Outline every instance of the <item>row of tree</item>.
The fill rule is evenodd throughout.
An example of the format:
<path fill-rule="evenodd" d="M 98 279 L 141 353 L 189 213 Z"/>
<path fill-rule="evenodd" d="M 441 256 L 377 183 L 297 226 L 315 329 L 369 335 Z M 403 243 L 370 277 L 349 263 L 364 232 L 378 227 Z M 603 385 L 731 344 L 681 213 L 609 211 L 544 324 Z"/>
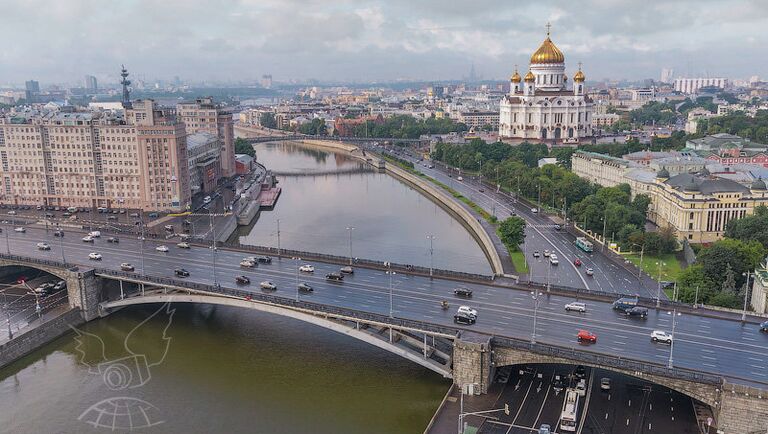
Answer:
<path fill-rule="evenodd" d="M 466 124 L 456 122 L 448 118 L 438 118 L 432 117 L 422 120 L 409 115 L 396 115 L 384 119 L 384 123 L 377 123 L 372 121 L 368 121 L 354 127 L 352 135 L 356 137 L 391 138 L 416 139 L 425 134 L 445 134 L 453 132 L 463 132 L 469 130 Z"/>
<path fill-rule="evenodd" d="M 703 134 L 711 134 L 724 133 L 735 134 L 752 140 L 759 143 L 768 143 L 768 110 L 759 110 L 754 118 L 740 112 L 735 113 L 728 115 L 711 118 L 704 120 L 698 124 L 699 132 Z"/>

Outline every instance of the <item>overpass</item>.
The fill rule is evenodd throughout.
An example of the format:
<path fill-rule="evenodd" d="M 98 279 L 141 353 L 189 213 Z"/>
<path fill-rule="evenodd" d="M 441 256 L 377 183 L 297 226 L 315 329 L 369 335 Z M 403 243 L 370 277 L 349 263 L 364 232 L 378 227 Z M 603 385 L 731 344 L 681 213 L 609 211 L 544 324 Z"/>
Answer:
<path fill-rule="evenodd" d="M 670 318 L 666 311 L 653 311 L 645 325 L 611 312 L 609 304 L 590 300 L 590 312 L 581 315 L 562 312 L 562 305 L 571 298 L 549 295 L 536 306 L 542 314 L 532 340 L 530 293 L 482 283 L 463 283 L 475 290 L 475 300 L 464 302 L 480 310 L 478 322 L 472 326 L 458 326 L 452 323 L 452 312 L 440 309 L 438 302 L 456 285 L 455 281 L 404 274 L 388 286 L 379 282 L 391 278 L 380 271 L 360 268 L 342 283 L 326 282 L 321 276 L 335 267 L 316 262 L 318 276 L 304 275 L 299 280 L 310 282 L 316 290 L 309 294 L 296 293 L 297 261 L 276 258 L 273 264 L 243 271 L 237 265 L 245 252 L 227 249 L 214 253 L 209 249 L 176 250 L 159 254 L 152 248 L 138 251 L 139 243 L 125 239 L 118 248 L 99 240 L 96 245 L 85 245 L 72 233 L 59 242 L 61 251 L 38 251 L 33 247 L 39 238 L 21 235 L 8 244 L 9 253 L 0 254 L 0 266 L 27 266 L 45 271 L 67 280 L 69 304 L 82 312 L 85 320 L 93 320 L 129 305 L 165 302 L 201 303 L 237 306 L 289 317 L 339 332 L 392 352 L 450 378 L 457 384 L 477 384 L 476 391 L 485 392 L 497 367 L 527 363 L 556 363 L 581 364 L 612 370 L 670 387 L 711 406 L 724 433 L 741 433 L 768 427 L 768 399 L 766 395 L 765 366 L 749 367 L 768 356 L 754 326 L 705 315 L 687 315 L 677 327 L 674 364 L 666 363 L 671 348 L 649 343 L 648 329 L 663 329 Z M 255 282 L 266 278 L 276 283 L 279 289 L 271 294 L 249 286 L 234 285 L 233 275 L 246 274 Z M 600 334 L 600 343 L 589 348 L 577 344 L 574 338 L 577 328 L 588 328 Z M 146 256 L 146 268 L 136 265 L 137 272 L 118 271 L 120 262 L 143 263 L 141 256 Z M 186 266 L 193 274 L 185 279 L 172 277 L 174 267 Z M 104 254 L 104 261 L 88 261 L 86 252 L 97 250 Z M 706 324 L 713 336 L 696 335 L 695 328 Z M 210 255 L 219 257 L 218 270 Z M 619 347 L 621 341 L 629 341 L 631 345 Z M 743 334 L 748 340 L 736 339 Z"/>

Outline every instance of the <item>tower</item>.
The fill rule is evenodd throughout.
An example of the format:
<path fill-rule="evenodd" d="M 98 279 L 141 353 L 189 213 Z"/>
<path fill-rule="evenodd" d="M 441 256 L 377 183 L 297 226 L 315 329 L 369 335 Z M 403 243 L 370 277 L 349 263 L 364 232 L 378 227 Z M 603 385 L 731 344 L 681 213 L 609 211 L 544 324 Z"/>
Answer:
<path fill-rule="evenodd" d="M 130 95 L 130 91 L 128 86 L 132 83 L 127 78 L 129 74 L 126 68 L 121 64 L 121 74 L 120 74 L 122 78 L 120 82 L 122 86 L 122 104 L 125 109 L 131 108 Z"/>
<path fill-rule="evenodd" d="M 584 96 L 584 86 L 585 76 L 582 71 L 581 67 L 581 63 L 579 63 L 579 68 L 573 79 L 574 80 L 573 91 L 575 96 Z"/>
<path fill-rule="evenodd" d="M 519 74 L 516 65 L 514 73 L 510 78 L 510 95 L 514 95 L 521 92 L 521 77 Z"/>

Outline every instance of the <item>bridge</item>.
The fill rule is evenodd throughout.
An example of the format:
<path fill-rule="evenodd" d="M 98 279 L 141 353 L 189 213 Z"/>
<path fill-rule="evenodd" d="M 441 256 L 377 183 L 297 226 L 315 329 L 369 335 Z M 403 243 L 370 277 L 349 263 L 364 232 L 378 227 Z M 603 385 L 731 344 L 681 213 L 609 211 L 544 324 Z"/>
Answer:
<path fill-rule="evenodd" d="M 338 142 L 358 144 L 367 143 L 382 143 L 386 142 L 395 143 L 421 143 L 421 139 L 393 138 L 380 138 L 358 137 L 323 136 L 307 135 L 293 134 L 291 135 L 274 135 L 245 138 L 243 139 L 252 144 L 280 141 L 324 140 L 329 140 Z"/>
<path fill-rule="evenodd" d="M 272 171 L 271 173 L 276 176 L 301 177 L 312 177 L 332 175 L 367 173 L 374 172 L 374 170 L 368 167 L 360 166 L 362 167 L 351 167 L 325 170 L 303 171 Z"/>
<path fill-rule="evenodd" d="M 230 248 L 213 251 L 196 245 L 190 250 L 174 248 L 166 253 L 157 252 L 152 243 L 123 239 L 118 247 L 100 239 L 93 245 L 81 242 L 77 234 L 69 231 L 66 237 L 51 242 L 52 251 L 37 250 L 34 244 L 47 237 L 43 229 L 30 228 L 26 234 L 14 234 L 5 254 L 0 254 L 0 266 L 30 267 L 50 273 L 67 281 L 69 305 L 81 311 L 85 320 L 94 320 L 129 305 L 166 302 L 219 304 L 247 308 L 296 319 L 342 333 L 394 353 L 454 380 L 456 384 L 475 384 L 478 392 L 486 391 L 496 369 L 502 366 L 535 363 L 581 364 L 611 370 L 660 384 L 688 395 L 710 406 L 717 417 L 718 427 L 728 434 L 749 432 L 768 427 L 768 404 L 765 339 L 753 324 L 743 324 L 707 311 L 695 312 L 689 309 L 677 321 L 674 347 L 650 343 L 649 334 L 653 329 L 667 330 L 674 315 L 664 310 L 653 310 L 644 323 L 612 312 L 610 303 L 596 299 L 588 300 L 588 314 L 565 313 L 561 307 L 574 296 L 541 293 L 533 301 L 527 287 L 506 287 L 495 282 L 463 281 L 404 273 L 394 276 L 380 269 L 358 267 L 343 283 L 327 281 L 322 277 L 339 266 L 315 261 L 316 274 L 298 275 L 299 261 L 285 257 L 252 269 L 241 269 L 237 263 L 249 252 Z M 465 303 L 479 309 L 477 324 L 461 327 L 451 321 L 455 306 Z M 575 332 L 584 327 L 600 335 L 598 344 L 586 347 L 575 342 Z M 452 289 L 458 284 L 474 289 L 474 299 L 463 302 L 452 298 Z M 269 279 L 277 285 L 276 292 L 261 291 L 256 282 Z M 295 287 L 300 280 L 312 284 L 314 292 L 300 294 Z M 249 275 L 254 285 L 235 285 L 234 275 Z M 184 266 L 192 273 L 188 278 L 174 277 L 173 268 Z M 95 250 L 105 256 L 102 261 L 88 261 L 87 254 Z M 120 263 L 132 262 L 137 272 L 120 272 Z M 438 306 L 441 299 L 449 299 L 453 308 L 445 311 Z"/>

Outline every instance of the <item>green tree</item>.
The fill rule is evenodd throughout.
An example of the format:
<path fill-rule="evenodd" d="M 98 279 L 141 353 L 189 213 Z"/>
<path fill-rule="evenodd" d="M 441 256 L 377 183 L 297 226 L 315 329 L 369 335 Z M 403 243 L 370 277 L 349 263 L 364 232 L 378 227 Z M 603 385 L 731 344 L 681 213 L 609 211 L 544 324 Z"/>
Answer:
<path fill-rule="evenodd" d="M 235 152 L 238 154 L 245 154 L 255 158 L 256 153 L 253 147 L 253 145 L 243 138 L 237 137 L 234 142 L 235 146 Z"/>
<path fill-rule="evenodd" d="M 276 129 L 277 128 L 277 124 L 276 119 L 274 113 L 267 112 L 263 113 L 262 113 L 259 120 L 261 125 L 262 126 L 266 128 Z"/>
<path fill-rule="evenodd" d="M 697 256 L 697 263 L 701 264 L 704 274 L 714 282 L 722 283 L 726 274 L 727 269 L 730 267 L 734 275 L 736 285 L 733 287 L 739 287 L 744 283 L 746 278 L 743 274 L 754 269 L 759 263 L 765 255 L 765 248 L 757 241 L 751 241 L 745 242 L 735 239 L 725 238 L 714 243 L 708 248 L 703 249 Z"/>
<path fill-rule="evenodd" d="M 507 247 L 511 251 L 519 250 L 519 245 L 525 240 L 525 231 L 526 223 L 524 219 L 516 216 L 513 216 L 506 219 L 499 225 L 498 232 L 500 239 Z"/>
<path fill-rule="evenodd" d="M 740 219 L 734 219 L 728 222 L 725 233 L 725 237 L 737 239 L 741 241 L 748 242 L 754 240 L 760 242 L 764 248 L 768 249 L 768 209 L 764 206 L 759 206 L 754 209 L 754 214 L 750 216 L 746 216 Z"/>

